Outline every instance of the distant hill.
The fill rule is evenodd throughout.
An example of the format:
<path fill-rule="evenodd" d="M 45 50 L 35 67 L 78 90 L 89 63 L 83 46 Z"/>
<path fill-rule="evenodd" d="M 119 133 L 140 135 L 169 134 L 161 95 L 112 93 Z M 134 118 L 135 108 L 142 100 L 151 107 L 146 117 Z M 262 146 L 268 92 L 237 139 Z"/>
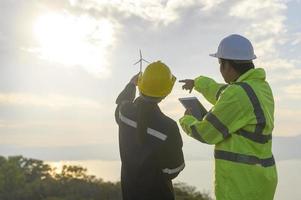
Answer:
<path fill-rule="evenodd" d="M 47 164 L 40 160 L 25 158 L 21 156 L 6 157 L 0 156 L 0 199 L 3 200 L 121 200 L 121 194 L 120 183 L 104 182 L 103 180 L 92 175 L 87 175 L 87 169 L 80 166 L 70 166 L 64 165 L 61 171 L 57 172 L 55 168 L 52 168 Z M 194 187 L 181 183 L 174 184 L 176 200 L 211 200 L 208 194 L 203 194 L 197 191 Z"/>
<path fill-rule="evenodd" d="M 0 145 L 0 149 L 1 155 L 5 156 L 17 154 L 20 152 L 27 157 L 31 157 L 45 160 L 49 161 L 68 160 L 120 160 L 118 147 L 118 143 L 114 144 L 104 144 L 84 145 L 80 146 L 52 147 L 38 147 L 22 146 L 4 145 Z M 301 159 L 301 134 L 300 136 L 288 137 L 279 137 L 277 136 L 273 137 L 273 149 L 274 155 L 277 161 L 282 160 Z M 192 139 L 190 139 L 184 142 L 183 149 L 185 156 L 185 160 L 209 160 L 213 159 L 213 150 L 214 146 L 206 145 Z"/>

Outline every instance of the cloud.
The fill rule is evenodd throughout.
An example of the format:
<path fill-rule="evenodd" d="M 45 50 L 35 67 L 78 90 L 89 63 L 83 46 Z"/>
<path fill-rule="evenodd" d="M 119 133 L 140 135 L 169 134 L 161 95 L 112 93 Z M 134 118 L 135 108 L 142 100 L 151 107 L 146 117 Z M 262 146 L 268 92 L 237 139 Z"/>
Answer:
<path fill-rule="evenodd" d="M 294 45 L 295 46 L 300 44 L 301 42 L 301 33 L 295 33 L 291 43 L 291 45 Z"/>
<path fill-rule="evenodd" d="M 189 1 L 185 2 L 175 1 L 141 1 L 137 2 L 127 1 L 90 1 L 75 1 L 73 7 L 80 7 L 88 11 L 94 10 L 94 12 L 105 13 L 123 23 L 123 30 L 126 30 L 126 34 L 135 36 L 124 44 L 130 46 L 134 44 L 145 46 L 149 54 L 153 54 L 169 58 L 171 57 L 171 64 L 182 77 L 188 74 L 205 73 L 213 69 L 204 70 L 203 68 L 192 68 L 192 65 L 197 65 L 200 61 L 204 66 L 209 65 L 204 57 L 208 55 L 208 49 L 215 49 L 213 40 L 217 43 L 223 36 L 234 32 L 246 35 L 252 42 L 255 48 L 255 52 L 259 58 L 255 62 L 258 67 L 264 67 L 267 71 L 268 80 L 271 84 L 276 98 L 283 99 L 276 106 L 281 111 L 276 113 L 280 116 L 286 104 L 285 100 L 289 100 L 286 95 L 284 86 L 286 87 L 292 84 L 292 81 L 299 82 L 300 78 L 300 62 L 298 58 L 286 57 L 284 53 L 289 46 L 298 40 L 298 34 L 290 32 L 287 22 L 288 18 L 287 13 L 289 8 L 286 1 L 276 1 L 270 0 L 262 1 L 258 0 L 252 1 L 248 0 L 236 1 L 218 1 L 215 5 L 213 1 Z M 181 107 L 177 103 L 177 97 L 184 94 L 178 93 L 173 96 L 168 97 L 162 104 L 162 109 L 175 118 L 179 117 L 182 113 Z M 279 129 L 277 128 L 276 133 L 281 135 L 287 127 L 281 120 Z M 294 123 L 289 129 L 292 134 L 296 134 L 299 126 L 298 123 Z M 148 9 L 152 9 L 156 15 L 149 14 Z M 132 19 L 137 18 L 141 20 L 131 20 L 125 21 L 121 19 Z M 166 16 L 160 14 L 161 12 L 170 13 Z M 156 29 L 149 28 L 149 25 L 155 25 Z M 148 38 L 153 38 L 149 42 Z M 298 105 L 295 109 L 300 109 Z M 133 27 L 129 30 L 127 27 Z M 196 55 L 200 55 L 198 59 Z"/>
<path fill-rule="evenodd" d="M 99 109 L 103 107 L 97 102 L 93 100 L 87 99 L 80 97 L 75 97 L 67 96 L 59 94 L 55 94 L 39 95 L 35 94 L 19 93 L 0 93 L 0 105 L 3 106 L 18 106 L 41 107 L 46 107 L 54 109 L 69 108 L 80 108 L 95 109 Z"/>
<path fill-rule="evenodd" d="M 71 5 L 75 7 L 79 7 L 86 10 L 95 11 L 99 12 L 114 13 L 118 12 L 121 16 L 126 18 L 131 16 L 135 16 L 158 25 L 158 24 L 167 25 L 178 20 L 181 16 L 181 12 L 185 9 L 193 7 L 199 7 L 203 11 L 209 11 L 217 6 L 225 0 L 212 1 L 210 0 L 189 0 L 185 1 L 177 0 L 164 0 L 166 1 L 158 0 L 152 0 L 154 1 L 144 0 L 137 1 L 129 0 L 113 0 L 115 1 L 107 0 L 90 0 L 86 1 L 76 0 L 70 0 Z"/>
<path fill-rule="evenodd" d="M 285 95 L 286 93 L 286 98 L 296 100 L 301 100 L 301 80 L 300 83 L 295 84 L 293 83 L 288 86 L 283 88 Z M 299 76 L 301 76 L 301 68 L 299 71 Z M 301 115 L 301 111 L 299 114 Z"/>
<path fill-rule="evenodd" d="M 85 13 L 74 15 L 71 13 L 72 8 L 67 0 L 57 1 L 58 0 L 51 1 L 47 0 L 39 1 L 31 0 L 24 2 L 22 1 L 17 3 L 13 1 L 5 0 L 0 2 L 0 9 L 3 16 L 0 20 L 1 31 L 0 40 L 1 44 L 0 48 L 1 52 L 7 53 L 8 49 L 12 49 L 12 56 L 19 58 L 20 54 L 24 54 L 22 51 L 30 52 L 29 57 L 33 60 L 44 59 L 63 67 L 80 67 L 87 71 L 98 78 L 107 78 L 111 75 L 110 62 L 109 62 L 111 54 L 115 41 L 115 32 L 118 31 L 118 25 L 111 20 L 104 17 L 97 19 Z M 2 35 L 7 39 L 2 42 Z M 12 25 L 13 24 L 18 24 L 18 26 Z"/>
<path fill-rule="evenodd" d="M 114 121 L 114 99 L 132 74 L 138 70 L 131 65 L 136 59 L 138 49 L 141 48 L 147 59 L 153 60 L 160 59 L 166 61 L 178 78 L 194 78 L 201 74 L 222 80 L 217 67 L 217 61 L 208 57 L 208 53 L 215 51 L 220 40 L 228 34 L 237 33 L 245 35 L 253 42 L 256 54 L 260 57 L 256 60 L 256 65 L 264 67 L 267 71 L 268 80 L 272 85 L 276 100 L 276 119 L 274 135 L 300 135 L 300 122 L 295 115 L 299 116 L 300 105 L 296 103 L 301 95 L 294 90 L 299 90 L 300 80 L 300 34 L 292 32 L 288 22 L 289 7 L 286 1 L 245 1 L 230 1 L 190 0 L 186 1 L 174 0 L 135 1 L 125 0 L 79 0 L 61 1 L 48 0 L 27 2 L 1 1 L 0 6 L 3 16 L 0 20 L 2 36 L 5 36 L 5 42 L 15 51 L 23 47 L 22 54 L 14 54 L 7 56 L 7 48 L 1 44 L 1 66 L 0 100 L 1 104 L 0 133 L 1 139 L 0 152 L 27 153 L 33 157 L 46 155 L 54 159 L 106 158 L 94 152 L 105 153 L 111 150 L 108 146 L 108 151 L 95 147 L 107 142 L 117 147 L 117 128 Z M 39 60 L 36 55 L 41 56 L 42 47 L 33 37 L 34 18 L 50 12 L 64 16 L 68 19 L 79 23 L 92 21 L 94 25 L 89 28 L 93 34 L 86 34 L 83 40 L 90 45 L 101 44 L 101 26 L 97 22 L 107 18 L 113 25 L 114 42 L 105 43 L 106 64 L 102 65 L 112 72 L 106 81 L 96 79 L 76 67 L 70 68 L 61 68 L 61 63 L 44 60 Z M 162 102 L 162 110 L 169 116 L 176 120 L 182 116 L 184 110 L 176 98 L 188 95 L 177 87 L 173 93 Z M 202 154 L 203 149 L 199 149 L 199 143 L 192 145 L 189 141 L 193 140 L 183 136 L 185 147 L 191 159 L 206 158 L 206 153 Z M 64 148 L 65 145 L 79 145 L 79 151 L 74 147 Z M 57 50 L 59 54 L 65 54 L 65 48 Z M 26 149 L 20 148 L 24 143 L 28 144 Z M 39 153 L 40 146 L 47 147 Z M 295 95 L 298 99 L 293 99 L 288 96 Z M 66 150 L 67 156 L 60 155 Z M 12 2 L 5 6 L 3 2 Z M 24 49 L 33 51 L 24 53 Z M 15 114 L 18 120 L 12 119 Z M 81 21 L 84 17 L 90 19 Z M 76 156 L 73 151 L 81 156 Z M 21 116 L 28 112 L 27 116 Z M 210 108 L 208 103 L 205 107 Z"/>
<path fill-rule="evenodd" d="M 0 34 L 0 42 L 4 41 L 5 39 L 5 37 L 3 33 L 1 31 Z"/>
<path fill-rule="evenodd" d="M 132 15 L 139 17 L 149 21 L 154 22 L 158 21 L 167 24 L 173 21 L 178 17 L 174 10 L 175 8 L 179 6 L 180 1 L 176 2 L 175 1 L 171 3 L 171 1 L 163 2 L 158 0 L 152 1 L 143 0 L 141 1 L 133 1 L 129 0 L 123 1 L 118 1 L 103 0 L 99 1 L 93 0 L 85 1 L 71 0 L 71 5 L 75 7 L 79 7 L 85 10 L 95 10 L 98 12 L 104 12 L 108 10 L 111 12 L 115 13 L 117 12 L 122 14 L 120 15 L 126 18 Z M 192 1 L 188 1 L 187 4 L 189 5 Z"/>
<path fill-rule="evenodd" d="M 75 16 L 68 14 L 49 13 L 41 16 L 39 18 L 36 22 L 34 28 L 34 32 L 39 45 L 35 47 L 30 47 L 26 50 L 38 54 L 43 59 L 49 60 L 64 66 L 79 66 L 92 74 L 97 75 L 100 77 L 105 77 L 109 75 L 108 51 L 115 42 L 115 27 L 111 21 L 107 19 L 95 19 L 87 15 Z"/>
<path fill-rule="evenodd" d="M 280 104 L 280 105 L 276 103 L 275 114 L 274 129 L 273 134 L 274 132 L 274 135 L 286 137 L 291 136 L 295 136 L 300 135 L 300 119 L 295 116 L 300 116 L 301 114 L 301 110 L 295 106 L 286 107 L 286 106 Z"/>
<path fill-rule="evenodd" d="M 275 53 L 279 53 L 278 52 L 276 45 L 282 43 L 285 35 L 287 31 L 287 29 L 284 23 L 286 19 L 285 13 L 287 6 L 284 2 L 280 1 L 269 0 L 263 1 L 257 0 L 253 1 L 245 0 L 243 1 L 239 1 L 229 10 L 229 15 L 242 19 L 246 25 L 245 33 L 251 40 L 255 48 L 256 53 L 259 58 L 264 60 L 272 55 L 275 56 Z"/>
<path fill-rule="evenodd" d="M 298 83 L 300 80 L 301 70 L 299 66 L 301 66 L 301 64 L 300 60 L 283 58 L 275 58 L 271 60 L 263 60 L 257 61 L 257 66 L 266 68 L 268 79 L 269 83 L 270 82 L 277 87 L 283 87 L 283 85 L 292 84 L 293 84 L 297 81 Z"/>
<path fill-rule="evenodd" d="M 7 125 L 5 120 L 0 120 L 0 128 L 8 126 Z"/>
<path fill-rule="evenodd" d="M 92 0 L 88 1 L 79 1 L 75 0 L 70 2 L 73 7 L 81 8 L 87 11 L 94 11 L 90 13 L 105 13 L 121 23 L 124 23 L 123 19 L 127 18 L 134 17 L 150 22 L 150 24 L 135 21 L 130 24 L 122 24 L 124 30 L 132 34 L 131 30 L 126 29 L 128 26 L 135 27 L 141 26 L 146 28 L 140 29 L 144 34 L 149 35 L 145 32 L 151 31 L 149 27 L 145 27 L 144 23 L 148 25 L 155 25 L 159 30 L 163 28 L 162 26 L 172 26 L 173 23 L 181 23 L 182 26 L 186 26 L 186 31 L 182 32 L 178 31 L 173 34 L 181 38 L 181 34 L 192 34 L 190 38 L 196 38 L 197 36 L 190 32 L 195 31 L 209 32 L 206 37 L 210 37 L 211 31 L 217 34 L 220 32 L 239 32 L 245 34 L 253 43 L 256 53 L 259 58 L 256 62 L 260 65 L 268 66 L 275 63 L 274 60 L 276 59 L 282 63 L 287 62 L 294 64 L 293 68 L 297 68 L 293 60 L 281 56 L 282 54 L 281 50 L 283 45 L 287 43 L 297 44 L 299 36 L 288 31 L 286 23 L 287 18 L 286 14 L 288 7 L 286 1 L 279 1 L 267 0 L 263 2 L 259 0 L 253 1 L 248 0 L 227 2 L 228 1 L 192 0 L 183 2 L 176 0 L 162 1 L 158 0 L 154 1 L 132 1 L 128 0 L 124 1 L 109 1 L 105 0 L 101 1 Z M 196 20 L 207 25 L 205 29 L 201 27 Z M 190 30 L 192 26 L 196 27 L 196 30 Z M 277 74 L 274 69 L 270 69 L 273 73 Z M 144 40 L 144 46 L 149 44 Z M 198 18 L 189 18 L 194 15 Z M 139 35 L 136 41 L 139 42 Z M 189 19 L 189 23 L 184 21 Z M 228 26 L 233 28 L 228 30 Z M 227 23 L 227 27 L 223 25 Z M 213 40 L 211 38 L 206 41 Z"/>
<path fill-rule="evenodd" d="M 245 0 L 241 1 L 236 1 L 237 3 L 233 5 L 231 9 L 230 10 L 230 15 L 242 18 L 252 19 L 256 19 L 260 18 L 263 19 L 260 17 L 265 16 L 274 15 L 274 13 L 278 13 L 278 12 L 283 10 L 286 9 L 286 4 L 281 1 L 267 0 L 263 1 L 259 0 L 254 0 L 252 1 L 248 0 Z"/>
<path fill-rule="evenodd" d="M 276 83 L 279 79 L 286 80 L 297 79 L 299 72 L 299 68 L 300 62 L 296 59 L 287 58 L 283 56 L 283 49 L 287 49 L 290 46 L 298 44 L 300 37 L 300 33 L 296 33 L 289 31 L 289 28 L 287 24 L 288 17 L 287 16 L 288 6 L 286 1 L 280 1 L 268 0 L 264 1 L 258 0 L 253 1 L 245 0 L 236 3 L 229 11 L 229 15 L 242 19 L 246 25 L 244 32 L 248 38 L 252 41 L 257 56 L 259 57 L 257 63 L 262 66 L 266 67 L 273 76 L 269 78 Z M 283 77 L 283 70 L 284 71 L 289 74 Z"/>

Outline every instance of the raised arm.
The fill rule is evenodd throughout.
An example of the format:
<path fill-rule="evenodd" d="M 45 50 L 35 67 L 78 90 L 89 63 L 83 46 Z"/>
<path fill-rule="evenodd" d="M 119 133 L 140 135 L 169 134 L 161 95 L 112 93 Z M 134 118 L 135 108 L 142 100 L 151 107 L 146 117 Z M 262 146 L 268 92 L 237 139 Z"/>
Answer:
<path fill-rule="evenodd" d="M 129 83 L 126 86 L 123 90 L 118 96 L 116 100 L 117 108 L 116 106 L 115 115 L 115 119 L 118 124 L 119 122 L 119 110 L 122 105 L 129 102 L 133 102 L 135 98 L 136 94 L 136 90 L 137 82 L 139 74 L 135 74 L 137 75 L 133 76 Z"/>
<path fill-rule="evenodd" d="M 245 126 L 246 117 L 245 109 L 237 109 L 242 106 L 240 104 L 240 100 L 236 94 L 242 90 L 236 86 L 229 86 L 227 93 L 223 93 L 215 105 L 208 114 L 205 115 L 204 120 L 200 121 L 190 115 L 186 115 L 180 119 L 180 123 L 184 131 L 190 136 L 204 143 L 211 144 L 216 144 L 231 136 L 231 134 L 235 132 L 239 129 Z"/>
<path fill-rule="evenodd" d="M 202 94 L 211 104 L 215 104 L 221 93 L 227 86 L 226 84 L 222 84 L 218 83 L 214 80 L 208 77 L 202 76 L 200 76 L 195 79 L 194 80 L 194 89 Z"/>

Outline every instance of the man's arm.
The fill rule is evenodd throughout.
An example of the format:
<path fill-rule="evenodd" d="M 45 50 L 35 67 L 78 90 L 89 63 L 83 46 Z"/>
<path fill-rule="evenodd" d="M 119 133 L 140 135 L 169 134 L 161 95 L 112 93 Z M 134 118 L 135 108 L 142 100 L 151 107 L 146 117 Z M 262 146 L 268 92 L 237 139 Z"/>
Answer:
<path fill-rule="evenodd" d="M 178 176 L 179 173 L 184 169 L 185 165 L 182 149 L 183 144 L 182 139 L 177 125 L 176 122 L 173 130 L 168 138 L 166 142 L 167 142 L 163 149 L 159 153 L 161 170 L 166 178 L 171 180 Z"/>
<path fill-rule="evenodd" d="M 118 96 L 116 100 L 116 104 L 119 105 L 120 105 L 124 102 L 133 102 L 134 98 L 135 100 L 136 90 L 136 85 L 130 82 L 131 83 L 128 83 L 124 89 Z"/>
<path fill-rule="evenodd" d="M 137 82 L 139 74 L 138 74 L 133 77 L 132 77 L 131 81 L 127 84 L 123 91 L 119 94 L 116 100 L 117 108 L 116 106 L 115 115 L 115 119 L 118 124 L 119 122 L 119 110 L 122 105 L 128 102 L 133 102 L 135 98 L 136 94 L 136 90 Z"/>
<path fill-rule="evenodd" d="M 182 87 L 184 90 L 189 90 L 189 94 L 194 89 L 199 92 L 203 94 L 203 95 L 210 103 L 215 104 L 219 97 L 221 93 L 227 86 L 226 84 L 220 84 L 216 82 L 212 79 L 204 76 L 200 76 L 194 79 L 189 79 L 181 80 L 178 82 L 185 83 Z"/>
<path fill-rule="evenodd" d="M 216 144 L 222 141 L 231 136 L 231 134 L 235 132 L 239 129 L 245 125 L 246 118 L 246 114 L 249 108 L 243 108 L 240 103 L 241 99 L 239 93 L 241 89 L 236 86 L 230 86 L 228 92 L 223 93 L 218 101 L 208 114 L 206 114 L 203 120 L 199 121 L 191 115 L 186 115 L 180 119 L 180 123 L 184 131 L 190 136 L 204 143 L 211 144 Z"/>
<path fill-rule="evenodd" d="M 219 97 L 221 93 L 227 86 L 226 84 L 222 84 L 218 83 L 214 80 L 208 77 L 202 76 L 200 76 L 195 79 L 194 80 L 194 89 L 202 94 L 211 104 L 215 104 Z"/>

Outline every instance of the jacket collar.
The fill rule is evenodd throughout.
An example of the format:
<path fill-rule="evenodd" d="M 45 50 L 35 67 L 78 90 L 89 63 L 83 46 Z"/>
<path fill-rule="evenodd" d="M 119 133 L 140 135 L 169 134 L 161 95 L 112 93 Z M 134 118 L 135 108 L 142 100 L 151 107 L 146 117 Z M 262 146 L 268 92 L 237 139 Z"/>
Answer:
<path fill-rule="evenodd" d="M 155 112 L 158 112 L 162 113 L 158 105 L 158 103 L 147 101 L 143 98 L 140 96 L 136 98 L 134 102 L 134 104 L 139 105 L 137 104 L 141 104 L 143 105 L 147 104 L 151 106 L 152 106 L 153 109 L 151 109 Z"/>
<path fill-rule="evenodd" d="M 235 81 L 233 82 L 242 82 L 246 80 L 250 80 L 255 79 L 263 80 L 263 82 L 266 78 L 266 74 L 264 69 L 262 68 L 254 68 L 256 69 L 251 69 L 245 73 L 243 74 Z"/>

